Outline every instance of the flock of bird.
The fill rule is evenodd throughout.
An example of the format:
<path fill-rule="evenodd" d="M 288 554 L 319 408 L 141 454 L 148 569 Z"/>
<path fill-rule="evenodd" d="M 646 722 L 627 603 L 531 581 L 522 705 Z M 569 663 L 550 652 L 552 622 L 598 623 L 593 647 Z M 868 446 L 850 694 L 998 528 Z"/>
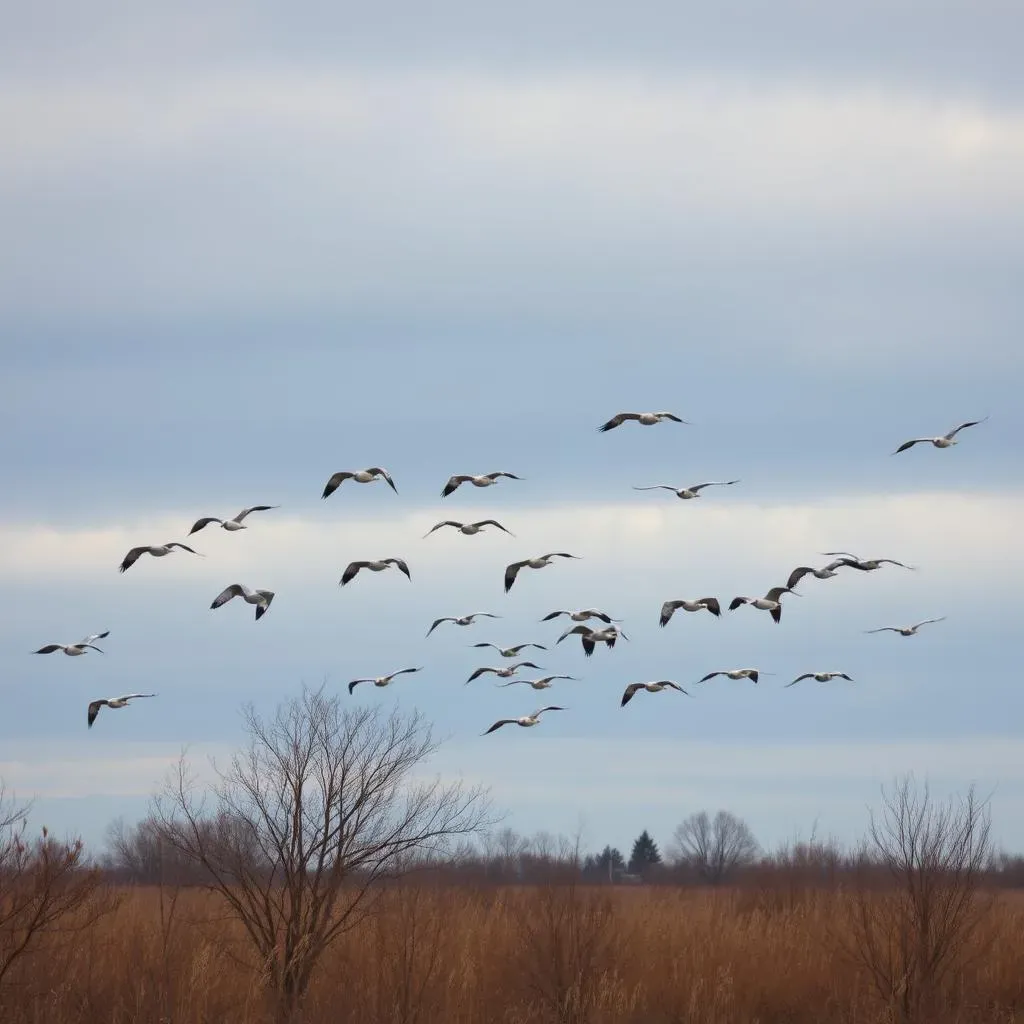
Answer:
<path fill-rule="evenodd" d="M 891 558 L 863 558 L 846 550 L 822 553 L 833 560 L 820 567 L 801 565 L 791 571 L 784 585 L 773 586 L 762 596 L 736 595 L 727 606 L 731 612 L 745 605 L 769 613 L 776 624 L 781 622 L 784 595 L 802 596 L 794 589 L 807 576 L 822 580 L 835 577 L 843 570 L 871 573 L 888 564 L 913 571 L 914 567 Z M 556 645 L 573 636 L 579 636 L 585 657 L 591 657 L 599 643 L 612 650 L 620 639 L 628 641 L 617 620 L 599 608 L 557 609 L 541 617 L 541 623 L 567 617 L 572 624 L 555 640 Z M 497 686 L 526 685 L 535 690 L 549 689 L 555 680 L 576 680 L 575 676 L 557 673 L 536 678 L 516 678 L 522 669 L 542 670 L 536 663 L 519 657 L 528 648 L 547 652 L 547 646 L 529 641 L 505 647 L 488 642 L 477 642 L 472 648 L 492 648 L 507 665 L 477 667 L 465 681 L 466 685 L 488 674 L 507 681 Z M 236 582 L 226 586 L 210 603 L 210 609 L 219 609 L 237 597 L 254 606 L 256 622 L 268 612 L 276 594 L 268 589 L 254 589 Z M 320 498 L 326 499 L 348 480 L 362 485 L 383 481 L 397 494 L 398 490 L 390 474 L 380 466 L 334 473 L 327 481 Z M 722 605 L 717 597 L 667 599 L 660 608 L 659 626 L 666 627 L 677 611 L 722 616 Z M 389 557 L 349 562 L 338 583 L 346 587 L 364 570 L 375 574 L 393 568 L 412 581 L 409 566 L 403 558 Z M 504 574 L 504 591 L 508 595 L 523 569 L 541 570 L 561 560 L 579 559 L 575 554 L 558 550 L 507 564 Z M 145 554 L 158 559 L 179 552 L 205 557 L 180 540 L 130 548 L 117 569 L 124 574 Z M 275 510 L 278 505 L 255 505 L 243 509 L 230 520 L 208 515 L 195 520 L 188 533 L 189 538 L 213 523 L 229 533 L 247 529 L 250 514 Z M 620 412 L 597 428 L 604 433 L 630 422 L 649 427 L 666 421 L 688 424 L 672 412 Z M 478 475 L 453 474 L 443 486 L 440 497 L 447 498 L 465 483 L 479 489 L 493 486 L 503 479 L 523 480 L 514 473 L 501 471 Z M 103 651 L 94 642 L 109 637 L 109 629 L 69 644 L 49 643 L 35 651 L 36 655 L 61 652 L 72 657 Z M 629 682 L 622 693 L 620 707 L 626 706 L 639 692 L 658 693 L 671 690 L 693 697 L 678 681 Z M 956 445 L 958 432 L 985 421 L 965 421 L 944 435 L 909 439 L 892 452 L 893 456 L 925 442 L 941 450 Z M 447 526 L 469 537 L 491 527 L 515 536 L 495 518 L 463 523 L 449 518 L 434 525 L 423 538 Z M 669 490 L 682 500 L 697 499 L 707 487 L 736 485 L 740 480 L 724 480 L 679 487 L 668 484 L 639 485 L 636 490 Z M 155 697 L 156 693 L 135 693 L 89 701 L 86 721 L 91 729 L 102 707 L 122 709 L 135 699 Z M 497 719 L 482 735 L 487 735 L 506 725 L 534 727 L 546 712 L 568 710 L 560 705 L 548 705 L 521 717 Z M 480 618 L 497 619 L 502 616 L 489 612 L 477 612 L 436 618 L 428 629 L 427 638 L 443 623 L 469 628 Z M 720 676 L 733 680 L 747 679 L 756 684 L 763 673 L 754 667 L 714 670 L 695 682 L 702 684 Z M 350 694 L 363 682 L 384 688 L 400 676 L 423 671 L 421 666 L 400 669 L 381 676 L 352 679 L 347 685 Z M 892 631 L 904 637 L 914 636 L 923 625 L 944 621 L 943 616 L 907 625 L 888 625 L 865 631 L 869 633 Z M 827 682 L 837 679 L 854 681 L 842 671 L 808 671 L 784 685 L 789 688 L 806 679 Z M 587 625 L 594 619 L 601 625 Z"/>

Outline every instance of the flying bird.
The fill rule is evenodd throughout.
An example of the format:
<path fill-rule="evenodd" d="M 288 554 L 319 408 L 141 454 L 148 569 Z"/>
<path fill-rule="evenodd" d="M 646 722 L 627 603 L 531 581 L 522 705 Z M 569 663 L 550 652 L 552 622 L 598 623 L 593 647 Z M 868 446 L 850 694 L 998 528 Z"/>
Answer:
<path fill-rule="evenodd" d="M 579 557 L 574 555 L 562 552 L 555 552 L 509 564 L 506 568 L 504 578 L 504 589 L 507 594 L 515 581 L 520 570 L 524 568 L 541 569 L 551 564 L 551 560 L 556 557 L 575 559 Z"/>
<path fill-rule="evenodd" d="M 48 644 L 33 652 L 39 654 L 49 654 L 60 650 L 69 656 L 80 656 L 87 653 L 87 649 L 92 649 L 104 654 L 101 649 L 94 645 L 93 641 L 107 637 L 110 630 L 97 634 L 92 634 L 73 644 Z"/>
<path fill-rule="evenodd" d="M 880 627 L 875 629 L 865 631 L 865 633 L 876 633 L 884 631 L 893 631 L 905 637 L 916 635 L 920 627 L 926 624 L 943 621 L 947 616 L 928 619 L 920 621 L 913 625 L 897 627 L 893 626 Z"/>
<path fill-rule="evenodd" d="M 180 542 L 169 542 L 162 545 L 140 546 L 130 549 L 119 567 L 119 571 L 123 573 L 135 563 L 141 555 L 147 553 L 156 558 L 163 557 L 178 549 L 197 555 L 203 556 L 190 547 Z"/>
<path fill-rule="evenodd" d="M 478 612 L 456 617 L 451 616 L 447 616 L 435 619 L 425 635 L 428 636 L 442 623 L 447 622 L 451 622 L 459 626 L 468 626 L 472 624 L 477 617 L 499 618 L 502 616 L 489 613 Z"/>
<path fill-rule="evenodd" d="M 517 656 L 520 652 L 526 648 L 531 647 L 541 650 L 547 650 L 548 648 L 542 645 L 534 643 L 524 643 L 509 647 L 503 648 L 488 642 L 479 642 L 469 646 L 479 648 L 490 647 L 497 651 L 502 658 L 512 658 Z"/>
<path fill-rule="evenodd" d="M 742 668 L 744 669 L 724 670 L 710 672 L 697 682 L 701 683 L 705 682 L 717 676 L 725 676 L 733 680 L 737 680 L 745 678 L 750 678 L 756 685 L 760 674 L 772 674 L 770 673 L 762 673 L 758 670 L 753 668 Z"/>
<path fill-rule="evenodd" d="M 189 531 L 189 536 L 201 530 L 210 523 L 218 523 L 222 529 L 231 532 L 247 529 L 243 521 L 250 513 L 274 509 L 281 506 L 258 505 L 242 509 L 233 519 L 225 520 L 215 517 L 204 517 L 197 520 Z"/>
<path fill-rule="evenodd" d="M 379 677 L 367 677 L 355 679 L 348 683 L 348 691 L 351 694 L 356 686 L 362 683 L 368 682 L 372 683 L 377 687 L 386 687 L 396 677 L 402 674 L 413 673 L 422 671 L 424 667 L 419 667 L 407 668 Z"/>
<path fill-rule="evenodd" d="M 717 598 L 707 597 L 694 600 L 680 599 L 666 601 L 661 608 L 659 623 L 663 628 L 670 621 L 676 610 L 681 608 L 688 612 L 696 612 L 700 610 L 706 610 L 716 617 L 720 617 L 721 611 L 720 604 Z"/>
<path fill-rule="evenodd" d="M 830 564 L 832 568 L 844 565 L 864 571 L 873 571 L 879 569 L 882 564 L 892 564 L 913 571 L 914 567 L 895 560 L 886 558 L 868 559 L 861 559 L 848 552 L 826 552 L 825 555 L 834 556 L 841 556 L 837 561 Z"/>
<path fill-rule="evenodd" d="M 653 693 L 660 692 L 668 688 L 673 689 L 690 696 L 688 692 L 676 683 L 669 680 L 659 680 L 661 681 L 642 683 L 632 683 L 626 686 L 620 704 L 622 708 L 631 700 L 638 691 L 643 690 Z"/>
<path fill-rule="evenodd" d="M 129 701 L 137 698 L 154 697 L 158 695 L 154 693 L 148 694 L 136 693 L 113 698 L 99 699 L 91 701 L 88 706 L 88 727 L 91 728 L 102 706 L 106 706 L 112 709 L 120 709 L 128 706 Z"/>
<path fill-rule="evenodd" d="M 381 572 L 393 566 L 403 573 L 411 582 L 411 574 L 405 561 L 397 558 L 387 558 L 378 560 L 372 560 L 352 561 L 346 568 L 338 584 L 343 586 L 349 583 L 363 568 L 373 572 Z"/>
<path fill-rule="evenodd" d="M 604 643 L 611 650 L 620 636 L 628 642 L 629 638 L 614 625 L 594 630 L 584 624 L 580 624 L 565 631 L 556 642 L 556 644 L 561 642 L 569 636 L 576 634 L 580 635 L 585 655 L 589 658 L 593 653 L 597 643 Z"/>
<path fill-rule="evenodd" d="M 491 486 L 497 483 L 501 477 L 517 480 L 522 480 L 523 478 L 512 473 L 501 471 L 491 473 L 480 475 L 457 474 L 450 477 L 441 492 L 441 497 L 447 497 L 457 489 L 462 483 L 470 483 L 475 487 L 481 488 Z"/>
<path fill-rule="evenodd" d="M 515 724 L 522 727 L 529 727 L 534 726 L 539 723 L 541 715 L 547 711 L 553 711 L 566 710 L 566 708 L 558 706 L 549 706 L 536 710 L 531 715 L 510 719 L 501 719 L 496 722 L 487 730 L 481 735 L 486 735 L 495 731 L 504 725 L 511 724 Z"/>
<path fill-rule="evenodd" d="M 669 420 L 679 423 L 690 425 L 688 421 L 683 420 L 671 412 L 646 412 L 642 413 L 628 412 L 621 412 L 616 415 L 597 428 L 601 432 L 606 432 L 620 426 L 625 422 L 631 420 L 645 426 L 658 424 L 664 420 Z"/>
<path fill-rule="evenodd" d="M 622 621 L 619 619 L 614 619 L 604 612 L 593 608 L 574 611 L 566 610 L 556 610 L 544 616 L 540 621 L 549 621 L 564 615 L 568 616 L 573 622 L 584 622 L 592 618 L 596 618 L 609 624 Z"/>
<path fill-rule="evenodd" d="M 347 471 L 340 471 L 333 474 L 326 483 L 321 498 L 325 499 L 331 494 L 346 480 L 352 480 L 358 483 L 370 483 L 383 478 L 395 493 L 398 493 L 392 478 L 386 470 L 380 467 L 371 467 L 366 469 L 353 472 Z"/>
<path fill-rule="evenodd" d="M 793 589 L 807 574 L 819 579 L 828 579 L 836 576 L 838 568 L 851 565 L 848 558 L 839 558 L 822 567 L 816 568 L 809 566 L 798 566 L 791 573 L 787 581 L 787 588 Z"/>
<path fill-rule="evenodd" d="M 701 497 L 699 492 L 703 489 L 710 486 L 726 486 L 735 484 L 741 481 L 735 480 L 703 483 L 687 487 L 677 487 L 666 484 L 643 486 L 634 486 L 633 489 L 642 490 L 665 489 L 671 491 L 680 499 L 687 500 Z"/>
<path fill-rule="evenodd" d="M 742 596 L 736 596 L 729 605 L 729 611 L 735 610 L 743 604 L 747 604 L 757 609 L 769 611 L 776 624 L 780 622 L 782 610 L 781 599 L 782 594 L 788 592 L 796 594 L 791 587 L 772 587 L 763 598 L 753 598 Z"/>
<path fill-rule="evenodd" d="M 837 678 L 841 678 L 850 681 L 854 681 L 845 672 L 811 672 L 805 673 L 799 676 L 791 682 L 785 685 L 783 688 L 788 688 L 805 679 L 814 679 L 820 682 L 826 682 Z"/>
<path fill-rule="evenodd" d="M 511 536 L 515 536 L 496 520 L 492 519 L 487 519 L 470 523 L 463 523 L 452 520 L 446 520 L 438 523 L 425 534 L 424 538 L 437 530 L 447 526 L 454 528 L 464 535 L 474 535 L 481 532 L 485 526 L 493 526 Z"/>
<path fill-rule="evenodd" d="M 532 680 L 526 679 L 514 679 L 505 683 L 495 684 L 499 688 L 522 684 L 529 686 L 536 690 L 546 689 L 551 687 L 552 681 L 558 679 L 574 680 L 578 681 L 578 677 L 558 674 L 559 675 L 551 675 Z"/>
<path fill-rule="evenodd" d="M 954 436 L 961 430 L 986 421 L 988 416 L 980 420 L 963 422 L 944 435 L 937 437 L 924 437 L 916 438 L 903 442 L 892 454 L 898 454 L 920 443 L 931 443 L 934 447 L 942 449 L 950 447 L 958 443 Z"/>
<path fill-rule="evenodd" d="M 488 673 L 492 673 L 501 678 L 511 678 L 521 667 L 529 667 L 542 671 L 541 667 L 529 661 L 522 661 L 509 666 L 500 668 L 488 667 L 481 667 L 476 669 L 467 679 L 465 685 L 484 674 Z"/>
<path fill-rule="evenodd" d="M 273 591 L 263 589 L 257 590 L 251 590 L 243 584 L 235 583 L 226 587 L 211 603 L 210 608 L 215 609 L 220 607 L 236 597 L 242 597 L 246 603 L 256 605 L 255 620 L 258 621 L 267 611 L 275 595 Z"/>

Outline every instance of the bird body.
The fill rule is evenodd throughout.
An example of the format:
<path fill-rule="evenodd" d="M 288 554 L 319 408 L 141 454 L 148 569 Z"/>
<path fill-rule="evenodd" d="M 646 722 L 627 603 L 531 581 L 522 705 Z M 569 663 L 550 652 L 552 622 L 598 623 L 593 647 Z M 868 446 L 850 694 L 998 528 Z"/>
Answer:
<path fill-rule="evenodd" d="M 745 678 L 749 678 L 756 684 L 761 673 L 759 670 L 751 668 L 741 668 L 743 669 L 723 670 L 710 672 L 697 682 L 701 683 L 705 682 L 717 676 L 725 676 L 730 679 L 737 680 Z"/>
<path fill-rule="evenodd" d="M 955 436 L 960 430 L 987 421 L 987 416 L 980 420 L 963 422 L 944 435 L 936 437 L 919 437 L 904 442 L 891 454 L 895 455 L 921 443 L 931 443 L 935 448 L 944 449 L 950 447 L 958 443 Z"/>
<path fill-rule="evenodd" d="M 106 706 L 112 709 L 120 709 L 128 706 L 130 701 L 137 698 L 152 697 L 158 696 L 154 693 L 147 694 L 139 693 L 112 698 L 100 699 L 91 701 L 88 706 L 88 712 L 87 717 L 88 723 L 88 727 L 91 728 L 102 706 Z"/>
<path fill-rule="evenodd" d="M 463 523 L 452 520 L 446 520 L 438 523 L 425 534 L 424 538 L 445 526 L 454 528 L 464 535 L 474 535 L 479 533 L 487 526 L 493 526 L 511 536 L 515 536 L 501 524 L 493 519 L 488 519 L 469 523 Z"/>
<path fill-rule="evenodd" d="M 500 478 L 506 478 L 518 480 L 522 480 L 522 478 L 512 473 L 501 471 L 497 471 L 489 474 L 475 475 L 459 474 L 451 476 L 442 490 L 441 496 L 446 497 L 453 493 L 462 483 L 470 483 L 475 487 L 481 488 L 491 486 L 497 483 Z"/>
<path fill-rule="evenodd" d="M 813 679 L 820 682 L 826 682 L 837 678 L 841 678 L 850 681 L 854 681 L 846 673 L 830 671 L 828 672 L 808 672 L 801 675 L 796 678 L 791 682 L 787 684 L 782 688 L 788 688 L 805 679 Z"/>
<path fill-rule="evenodd" d="M 407 564 L 404 560 L 396 558 L 386 558 L 377 560 L 352 561 L 346 568 L 338 584 L 343 586 L 349 583 L 363 568 L 373 572 L 380 572 L 393 567 L 404 573 L 411 582 L 411 575 Z"/>
<path fill-rule="evenodd" d="M 892 626 L 882 627 L 866 631 L 866 633 L 876 633 L 884 631 L 893 631 L 905 637 L 916 635 L 920 627 L 926 624 L 942 621 L 947 617 L 944 616 L 936 618 L 926 619 L 909 626 L 902 626 L 898 627 Z"/>
<path fill-rule="evenodd" d="M 700 491 L 710 486 L 727 486 L 741 482 L 737 479 L 728 481 L 712 481 L 686 487 L 676 487 L 672 485 L 663 484 L 644 486 L 634 486 L 633 489 L 642 490 L 665 489 L 671 491 L 680 499 L 687 500 L 701 497 Z"/>
<path fill-rule="evenodd" d="M 383 688 L 389 685 L 394 678 L 402 674 L 413 673 L 422 671 L 422 667 L 414 667 L 400 670 L 381 677 L 365 677 L 352 680 L 348 684 L 348 691 L 351 694 L 356 686 L 362 683 L 367 682 L 373 683 L 374 686 Z"/>
<path fill-rule="evenodd" d="M 225 520 L 215 517 L 202 517 L 195 522 L 189 531 L 189 535 L 198 532 L 211 523 L 218 523 L 223 530 L 230 532 L 240 531 L 247 528 L 243 521 L 251 512 L 270 510 L 280 506 L 258 505 L 242 509 L 233 519 Z"/>
<path fill-rule="evenodd" d="M 380 467 L 371 467 L 357 471 L 340 471 L 333 474 L 326 483 L 321 498 L 325 499 L 336 490 L 344 481 L 349 480 L 359 483 L 371 483 L 381 479 L 385 480 L 397 495 L 397 489 L 391 476 L 386 470 Z"/>
<path fill-rule="evenodd" d="M 489 613 L 479 612 L 461 616 L 447 616 L 436 619 L 428 630 L 426 636 L 429 636 L 442 622 L 451 622 L 459 626 L 468 626 L 473 624 L 474 620 L 478 617 L 498 618 L 502 616 Z"/>
<path fill-rule="evenodd" d="M 690 696 L 683 688 L 673 681 L 667 680 L 660 680 L 660 681 L 641 683 L 632 683 L 626 686 L 620 703 L 620 707 L 626 705 L 634 696 L 638 691 L 642 690 L 653 693 L 660 692 L 668 688 L 673 689 Z"/>
<path fill-rule="evenodd" d="M 158 558 L 163 557 L 178 549 L 203 557 L 192 548 L 180 542 L 169 542 L 162 545 L 145 545 L 135 547 L 129 550 L 119 567 L 119 571 L 123 573 L 135 563 L 142 554 L 148 554 Z"/>
<path fill-rule="evenodd" d="M 255 620 L 258 621 L 267 611 L 275 595 L 273 591 L 263 589 L 259 590 L 251 590 L 243 584 L 235 583 L 226 587 L 211 603 L 210 608 L 215 609 L 220 607 L 236 597 L 240 597 L 247 603 L 256 605 Z"/>
<path fill-rule="evenodd" d="M 544 645 L 533 643 L 524 643 L 505 648 L 500 647 L 490 642 L 479 642 L 469 646 L 477 648 L 490 647 L 497 651 L 502 658 L 512 658 L 517 656 L 520 652 L 526 648 L 531 647 L 541 650 L 548 650 Z"/>
<path fill-rule="evenodd" d="M 673 413 L 669 412 L 620 412 L 596 429 L 602 432 L 606 432 L 616 428 L 628 421 L 633 421 L 645 426 L 658 424 L 664 420 L 668 420 L 689 425 L 688 421 L 683 420 Z"/>
<path fill-rule="evenodd" d="M 776 624 L 780 622 L 782 610 L 781 599 L 782 594 L 787 592 L 796 593 L 789 586 L 784 587 L 773 587 L 763 598 L 754 598 L 738 596 L 733 599 L 729 606 L 730 611 L 735 610 L 743 604 L 747 604 L 757 609 L 769 611 Z"/>
<path fill-rule="evenodd" d="M 539 723 L 541 715 L 546 711 L 567 710 L 563 707 L 557 706 L 548 706 L 537 710 L 529 715 L 511 719 L 502 719 L 497 721 L 482 735 L 486 735 L 494 731 L 507 724 L 515 724 L 522 727 L 529 727 L 534 726 Z"/>
<path fill-rule="evenodd" d="M 505 592 L 508 593 L 515 581 L 520 570 L 524 568 L 541 569 L 551 564 L 551 560 L 557 557 L 561 558 L 576 559 L 580 557 L 562 552 L 555 552 L 509 564 L 506 568 L 504 579 Z"/>
<path fill-rule="evenodd" d="M 466 681 L 466 684 L 486 673 L 492 673 L 501 678 L 511 678 L 521 667 L 528 667 L 541 670 L 541 667 L 529 661 L 522 661 L 509 666 L 499 668 L 489 667 L 480 667 L 473 671 Z"/>
<path fill-rule="evenodd" d="M 558 674 L 560 675 L 551 675 L 532 680 L 526 679 L 514 679 L 506 683 L 496 684 L 500 688 L 515 685 L 527 685 L 537 690 L 550 688 L 553 680 L 559 679 L 574 680 L 578 681 L 577 677 Z"/>
<path fill-rule="evenodd" d="M 676 610 L 681 608 L 688 612 L 696 612 L 700 610 L 706 610 L 716 617 L 720 617 L 721 611 L 720 604 L 717 598 L 707 597 L 694 600 L 680 599 L 667 601 L 662 605 L 659 622 L 660 626 L 664 627 L 671 619 Z"/>

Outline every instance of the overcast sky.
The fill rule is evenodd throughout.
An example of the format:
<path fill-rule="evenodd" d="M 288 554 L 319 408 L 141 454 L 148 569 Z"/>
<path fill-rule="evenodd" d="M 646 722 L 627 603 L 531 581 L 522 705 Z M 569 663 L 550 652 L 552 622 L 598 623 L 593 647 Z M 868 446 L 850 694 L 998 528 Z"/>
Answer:
<path fill-rule="evenodd" d="M 361 686 L 350 699 L 421 708 L 446 740 L 430 770 L 485 783 L 517 831 L 582 832 L 588 846 L 626 845 L 645 827 L 663 844 L 687 813 L 725 807 L 747 818 L 766 845 L 809 832 L 859 837 L 882 784 L 911 769 L 946 794 L 975 783 L 992 798 L 997 837 L 1024 850 L 1024 697 L 1019 686 L 1018 576 L 1024 562 L 1020 384 L 1024 370 L 1024 76 L 1018 54 L 1024 11 L 1009 3 L 526 3 L 499 11 L 468 2 L 352 4 L 53 3 L 5 5 L 0 52 L 0 437 L 0 687 L 0 776 L 50 825 L 99 842 L 111 817 L 137 818 L 183 745 L 200 762 L 234 748 L 244 699 L 267 712 L 301 686 L 425 665 L 384 691 Z M 666 598 L 760 594 L 837 547 L 914 564 L 803 582 L 777 627 L 764 612 L 681 613 L 662 631 L 657 612 Z M 582 677 L 541 692 L 464 679 L 475 666 L 501 663 L 467 645 L 542 642 L 538 665 Z M 192 538 L 203 557 L 143 558 L 123 577 L 116 567 L 130 546 L 184 538 L 193 519 L 258 503 L 281 505 L 232 535 L 210 527 Z M 630 641 L 588 659 L 543 613 L 594 604 L 621 618 Z M 208 609 L 221 587 L 237 581 L 278 594 L 259 624 L 241 602 Z M 671 409 L 691 422 L 597 432 L 596 425 L 619 410 Z M 332 471 L 385 465 L 399 489 L 349 484 L 319 500 Z M 495 516 L 517 536 L 424 534 L 437 520 Z M 987 416 L 952 448 L 890 453 L 902 441 Z M 388 572 L 336 585 L 349 559 L 406 557 L 413 580 Z M 553 549 L 582 557 L 522 576 L 506 597 L 504 564 Z M 501 469 L 525 478 L 439 498 L 448 475 Z M 88 699 L 138 690 L 160 695 L 85 726 Z M 741 478 L 690 503 L 632 485 Z M 109 629 L 103 654 L 35 656 L 35 647 Z M 695 695 L 642 693 L 620 710 L 626 682 L 675 678 Z M 549 702 L 567 706 L 533 730 L 484 728 Z M 502 619 L 423 635 L 436 616 L 495 611 Z M 695 682 L 708 670 L 757 665 L 762 682 Z M 863 630 L 946 615 L 911 639 Z M 783 684 L 813 669 L 846 670 L 856 682 Z"/>

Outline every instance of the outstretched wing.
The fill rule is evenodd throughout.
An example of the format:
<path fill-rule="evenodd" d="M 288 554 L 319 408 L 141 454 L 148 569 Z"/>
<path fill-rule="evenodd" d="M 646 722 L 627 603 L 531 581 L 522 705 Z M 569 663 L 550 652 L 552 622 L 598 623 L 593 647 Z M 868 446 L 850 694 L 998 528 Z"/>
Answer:
<path fill-rule="evenodd" d="M 213 601 L 210 606 L 212 610 L 220 607 L 232 599 L 237 596 L 245 596 L 247 590 L 242 584 L 234 583 L 225 588 Z"/>
<path fill-rule="evenodd" d="M 527 561 L 522 561 L 509 564 L 506 568 L 504 576 L 504 588 L 506 593 L 509 592 L 516 579 L 519 572 L 527 563 Z"/>
<path fill-rule="evenodd" d="M 177 548 L 197 555 L 200 554 L 187 545 L 180 542 L 168 542 L 165 546 L 168 548 Z"/>
<path fill-rule="evenodd" d="M 365 567 L 368 563 L 364 561 L 353 561 L 346 567 L 340 580 L 339 585 L 343 586 L 349 583 L 358 573 L 361 569 Z"/>
<path fill-rule="evenodd" d="M 88 725 L 91 728 L 99 712 L 100 708 L 108 703 L 106 699 L 97 700 L 91 701 L 88 706 L 88 713 L 87 717 Z"/>
<path fill-rule="evenodd" d="M 386 481 L 393 491 L 397 494 L 397 489 L 391 476 L 386 470 L 380 467 L 371 467 L 366 471 L 381 477 Z"/>
<path fill-rule="evenodd" d="M 626 686 L 621 699 L 620 706 L 625 706 L 633 697 L 638 690 L 642 688 L 643 684 L 637 683 L 633 683 Z"/>
<path fill-rule="evenodd" d="M 33 652 L 37 654 L 48 654 L 63 649 L 63 645 L 57 644 L 48 644 Z"/>
<path fill-rule="evenodd" d="M 634 419 L 639 419 L 640 414 L 636 413 L 619 413 L 597 428 L 601 432 L 606 432 L 619 426 L 627 420 Z"/>
<path fill-rule="evenodd" d="M 384 559 L 400 570 L 411 582 L 411 576 L 409 568 L 407 564 L 403 559 L 395 558 Z"/>
<path fill-rule="evenodd" d="M 917 444 L 922 443 L 930 442 L 932 438 L 916 438 L 903 442 L 892 454 L 897 454 L 909 449 Z"/>
<path fill-rule="evenodd" d="M 485 519 L 487 520 L 478 521 L 473 524 L 474 526 L 481 527 L 488 525 L 492 525 L 511 536 L 515 536 L 512 532 L 508 530 L 499 522 L 493 519 Z"/>
<path fill-rule="evenodd" d="M 699 599 L 700 601 L 710 613 L 717 617 L 721 615 L 721 607 L 718 599 L 714 597 L 707 597 Z"/>
<path fill-rule="evenodd" d="M 440 623 L 451 621 L 455 621 L 454 617 L 442 617 L 435 620 L 434 621 L 428 630 L 426 634 L 427 637 L 435 630 Z"/>
<path fill-rule="evenodd" d="M 481 735 L 490 734 L 504 725 L 509 724 L 515 724 L 517 720 L 513 719 L 503 719 L 497 721 Z"/>
<path fill-rule="evenodd" d="M 321 498 L 325 499 L 339 487 L 343 481 L 352 477 L 354 473 L 347 471 L 340 471 L 335 473 L 330 477 L 325 486 Z"/>
<path fill-rule="evenodd" d="M 191 535 L 203 529 L 203 528 L 211 523 L 215 523 L 222 524 L 224 521 L 217 517 L 203 517 L 195 521 L 188 534 Z"/>
<path fill-rule="evenodd" d="M 280 507 L 276 506 L 258 505 L 242 509 L 234 518 L 235 522 L 240 523 L 251 513 L 261 511 L 271 510 Z"/>
<path fill-rule="evenodd" d="M 119 571 L 123 573 L 135 563 L 142 554 L 148 550 L 148 546 L 138 546 L 129 550 L 119 567 Z"/>
<path fill-rule="evenodd" d="M 804 673 L 796 678 L 790 683 L 785 685 L 783 688 L 787 688 L 792 686 L 799 682 L 799 681 L 813 677 L 813 673 Z"/>
<path fill-rule="evenodd" d="M 988 418 L 987 416 L 981 420 L 975 421 L 968 421 L 960 424 L 945 435 L 946 439 L 951 439 L 961 430 L 974 425 L 984 422 Z"/>
<path fill-rule="evenodd" d="M 425 538 L 442 527 L 449 526 L 458 529 L 464 524 L 451 520 L 446 520 L 437 523 L 425 534 L 422 536 Z"/>
<path fill-rule="evenodd" d="M 441 496 L 444 497 L 448 496 L 452 493 L 463 483 L 472 479 L 472 477 L 467 475 L 452 475 L 442 489 Z"/>

